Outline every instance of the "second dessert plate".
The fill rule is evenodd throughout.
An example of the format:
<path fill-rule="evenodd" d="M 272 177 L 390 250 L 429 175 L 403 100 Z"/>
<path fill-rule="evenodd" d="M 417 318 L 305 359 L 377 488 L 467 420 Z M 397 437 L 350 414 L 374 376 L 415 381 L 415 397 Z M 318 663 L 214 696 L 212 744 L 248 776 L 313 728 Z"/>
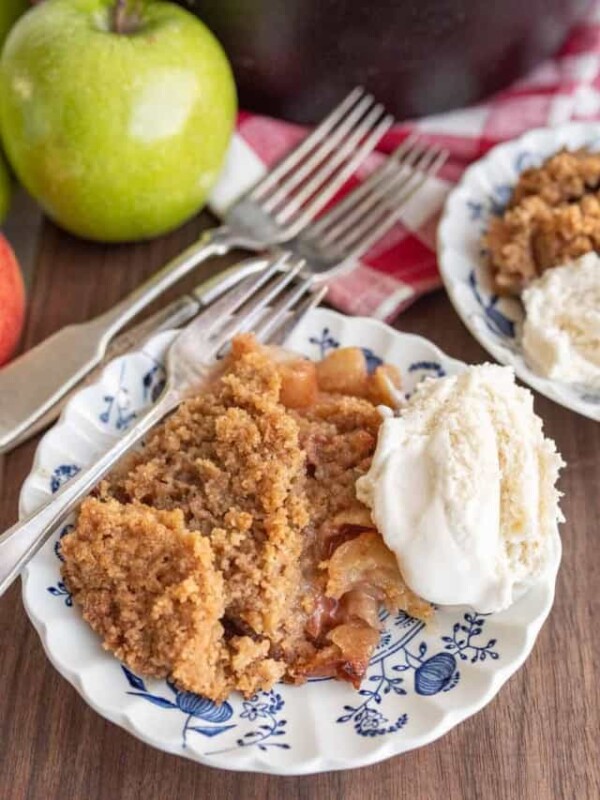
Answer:
<path fill-rule="evenodd" d="M 461 319 L 484 348 L 499 362 L 512 366 L 521 380 L 559 404 L 594 420 L 600 420 L 600 394 L 584 386 L 570 385 L 542 377 L 531 369 L 524 358 L 521 343 L 521 328 L 524 315 L 521 303 L 516 298 L 496 296 L 491 288 L 491 277 L 481 240 L 491 217 L 503 213 L 520 173 L 530 167 L 537 167 L 551 155 L 565 148 L 572 150 L 584 147 L 594 150 L 600 149 L 600 123 L 570 123 L 559 127 L 534 130 L 517 139 L 495 147 L 486 156 L 466 170 L 461 181 L 448 197 L 438 231 L 438 258 L 441 274 L 450 298 Z"/>
<path fill-rule="evenodd" d="M 98 713 L 154 747 L 221 769 L 292 775 L 364 766 L 430 743 L 490 702 L 504 683 L 524 662 L 552 605 L 560 551 L 549 573 L 505 612 L 487 616 L 467 607 L 440 608 L 429 627 L 403 614 L 384 618 L 385 629 L 360 691 L 334 680 L 312 680 L 299 687 L 280 684 L 247 700 L 236 694 L 219 706 L 192 693 L 180 691 L 165 681 L 149 680 L 131 672 L 102 647 L 99 639 L 83 620 L 61 578 L 60 536 L 70 529 L 68 525 L 44 546 L 22 576 L 25 607 L 54 666 Z M 170 331 L 153 337 L 142 349 L 114 360 L 105 370 L 98 382 L 80 391 L 68 405 L 58 424 L 43 438 L 21 496 L 21 514 L 31 512 L 80 469 L 95 459 L 160 393 L 164 380 L 163 356 L 174 334 Z M 317 309 L 294 332 L 287 346 L 316 360 L 335 347 L 356 345 L 362 347 L 372 368 L 382 360 L 399 366 L 407 393 L 424 377 L 456 373 L 465 367 L 422 338 L 397 332 L 376 320 L 345 317 L 329 310 Z"/>

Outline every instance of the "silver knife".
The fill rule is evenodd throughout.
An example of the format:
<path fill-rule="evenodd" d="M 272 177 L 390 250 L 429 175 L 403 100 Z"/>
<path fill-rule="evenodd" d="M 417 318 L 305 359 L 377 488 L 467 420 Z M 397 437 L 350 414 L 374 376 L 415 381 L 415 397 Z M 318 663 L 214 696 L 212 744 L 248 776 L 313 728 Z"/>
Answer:
<path fill-rule="evenodd" d="M 182 325 L 243 278 L 263 268 L 266 260 L 255 257 L 240 263 L 206 280 L 191 293 L 178 299 L 152 316 L 105 345 L 99 358 L 90 359 L 89 347 L 81 346 L 82 328 L 91 342 L 97 318 L 83 325 L 70 326 L 59 331 L 0 371 L 0 454 L 8 452 L 53 422 L 59 415 L 67 401 L 84 383 L 93 381 L 107 362 L 129 350 L 136 348 L 152 334 Z"/>

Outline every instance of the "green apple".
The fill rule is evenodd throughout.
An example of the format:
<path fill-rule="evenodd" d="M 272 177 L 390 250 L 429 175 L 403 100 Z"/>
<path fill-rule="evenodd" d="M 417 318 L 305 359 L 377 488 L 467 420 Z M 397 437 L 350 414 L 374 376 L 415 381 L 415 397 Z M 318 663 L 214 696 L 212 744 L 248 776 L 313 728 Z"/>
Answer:
<path fill-rule="evenodd" d="M 4 221 L 9 209 L 12 192 L 11 180 L 7 165 L 3 157 L 0 152 L 0 224 Z"/>
<path fill-rule="evenodd" d="M 10 29 L 20 14 L 24 12 L 29 5 L 28 0 L 1 0 L 0 7 L 0 48 Z"/>
<path fill-rule="evenodd" d="M 0 0 L 0 50 L 10 29 L 16 20 L 29 6 L 28 0 Z M 11 179 L 4 159 L 0 153 L 0 224 L 4 221 L 9 208 L 12 191 Z"/>
<path fill-rule="evenodd" d="M 189 12 L 168 2 L 116 2 L 112 0 L 46 0 L 23 16 L 9 33 L 0 61 L 0 127 L 7 157 L 20 180 L 53 220 L 74 234 L 99 241 L 116 242 L 146 239 L 174 229 L 199 210 L 219 174 L 234 124 L 236 108 L 235 86 L 228 60 L 211 32 Z"/>

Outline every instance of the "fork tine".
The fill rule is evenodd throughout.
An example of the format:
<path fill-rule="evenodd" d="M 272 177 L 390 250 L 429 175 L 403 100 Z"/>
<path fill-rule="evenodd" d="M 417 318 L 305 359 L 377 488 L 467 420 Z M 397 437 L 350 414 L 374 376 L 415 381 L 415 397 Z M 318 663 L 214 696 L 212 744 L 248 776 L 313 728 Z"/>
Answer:
<path fill-rule="evenodd" d="M 284 301 L 276 307 L 265 321 L 255 328 L 255 335 L 260 342 L 271 342 L 275 340 L 285 340 L 309 312 L 319 304 L 327 293 L 328 287 L 324 285 L 315 291 L 310 291 L 314 281 L 312 277 L 299 284 L 293 298 L 291 293 Z"/>
<path fill-rule="evenodd" d="M 260 319 L 261 313 L 269 304 L 277 299 L 288 285 L 301 270 L 306 263 L 301 259 L 292 260 L 291 255 L 287 253 L 274 263 L 275 270 L 287 265 L 288 268 L 275 282 L 264 291 L 254 295 L 246 307 L 233 319 L 220 328 L 216 336 L 211 339 L 212 348 L 208 357 L 214 357 L 237 333 L 250 330 L 253 326 Z M 268 269 L 272 276 L 273 271 Z"/>
<path fill-rule="evenodd" d="M 214 335 L 228 318 L 233 314 L 253 295 L 258 292 L 269 280 L 288 260 L 287 253 L 266 266 L 258 275 L 253 275 L 237 284 L 225 294 L 202 311 L 203 329 L 207 337 Z"/>
<path fill-rule="evenodd" d="M 386 219 L 393 211 L 400 208 L 412 194 L 422 186 L 429 174 L 430 169 L 442 152 L 438 149 L 425 152 L 417 164 L 415 170 L 407 176 L 403 174 L 397 176 L 382 187 L 380 192 L 374 198 L 374 202 L 368 214 L 363 215 L 362 221 L 353 220 L 353 225 L 346 229 L 336 241 L 339 246 L 347 250 L 352 247 L 365 236 L 371 232 L 383 215 Z"/>
<path fill-rule="evenodd" d="M 291 259 L 291 255 L 286 253 L 282 266 L 290 265 L 285 272 L 273 283 L 268 285 L 252 298 L 252 304 L 250 309 L 242 308 L 240 312 L 243 318 L 243 329 L 249 330 L 261 316 L 261 312 L 269 306 L 275 298 L 279 297 L 284 290 L 294 279 L 300 272 L 304 265 L 304 261 L 298 260 L 294 263 L 290 263 Z"/>
<path fill-rule="evenodd" d="M 417 144 L 406 153 L 404 159 L 398 163 L 392 163 L 387 170 L 387 164 L 381 168 L 380 173 L 372 183 L 369 192 L 363 192 L 358 203 L 350 199 L 343 214 L 337 213 L 332 220 L 325 219 L 325 225 L 317 232 L 323 245 L 330 243 L 340 238 L 343 233 L 361 222 L 367 213 L 378 203 L 384 195 L 401 182 L 405 183 L 411 180 L 416 173 L 411 170 L 418 169 L 421 157 L 426 157 L 428 153 L 421 144 Z M 358 194 L 360 190 L 356 190 L 352 195 Z"/>
<path fill-rule="evenodd" d="M 328 293 L 329 288 L 326 284 L 312 291 L 305 301 L 300 304 L 295 312 L 301 317 L 308 313 L 309 311 L 318 306 Z"/>
<path fill-rule="evenodd" d="M 412 164 L 412 169 L 408 172 L 402 168 L 388 175 L 361 204 L 359 209 L 355 209 L 332 229 L 326 233 L 321 242 L 347 249 L 351 246 L 352 241 L 359 239 L 371 229 L 383 212 L 389 213 L 389 203 L 392 198 L 396 204 L 402 196 L 402 191 L 421 179 L 422 174 L 421 170 L 427 167 L 431 159 L 432 151 L 426 150 L 420 152 L 417 159 Z"/>
<path fill-rule="evenodd" d="M 417 133 L 411 133 L 399 146 L 390 157 L 356 188 L 349 193 L 318 220 L 311 225 L 311 235 L 321 235 L 328 228 L 335 224 L 339 219 L 344 217 L 351 209 L 374 189 L 384 177 L 395 170 L 397 163 L 410 153 L 417 140 Z"/>
<path fill-rule="evenodd" d="M 277 304 L 271 306 L 269 310 L 269 315 L 264 317 L 254 328 L 254 332 L 257 337 L 264 341 L 269 337 L 271 331 L 278 327 L 282 318 L 310 289 L 314 282 L 314 276 L 311 275 L 300 282 L 289 292 L 281 298 Z"/>
<path fill-rule="evenodd" d="M 319 146 L 287 177 L 276 185 L 272 192 L 260 191 L 251 195 L 256 199 L 261 200 L 261 204 L 267 212 L 271 212 L 281 204 L 293 189 L 300 185 L 319 165 L 330 153 L 335 152 L 340 143 L 361 123 L 365 115 L 370 119 L 375 101 L 372 95 L 366 95 L 360 101 L 330 134 L 322 140 Z M 378 108 L 382 108 L 379 104 Z"/>
<path fill-rule="evenodd" d="M 403 183 L 399 197 L 391 198 L 388 194 L 384 199 L 379 209 L 368 217 L 361 226 L 356 228 L 348 238 L 340 245 L 347 252 L 343 263 L 350 263 L 361 257 L 365 252 L 389 230 L 398 219 L 404 207 L 408 201 L 423 185 L 428 178 L 436 174 L 447 159 L 449 154 L 445 149 L 440 151 L 434 151 L 426 166 L 416 174 L 417 180 L 413 181 L 408 186 Z M 390 199 L 394 200 L 394 207 L 390 208 Z"/>
<path fill-rule="evenodd" d="M 429 174 L 430 167 L 439 155 L 439 150 L 432 153 L 427 152 L 422 160 L 418 165 L 418 171 L 412 172 L 408 177 L 402 176 L 384 186 L 382 190 L 374 199 L 372 206 L 360 221 L 355 221 L 354 225 L 341 232 L 336 240 L 335 244 L 346 252 L 352 251 L 355 247 L 359 246 L 365 237 L 370 237 L 375 230 L 392 216 L 395 212 L 399 212 L 408 199 L 422 186 Z"/>
<path fill-rule="evenodd" d="M 382 106 L 377 106 L 332 157 L 328 159 L 309 181 L 296 193 L 276 215 L 276 221 L 281 225 L 293 221 L 292 231 L 299 230 L 312 220 L 338 191 L 363 160 L 373 151 L 380 140 L 393 123 L 393 117 L 386 115 L 373 127 L 373 126 L 384 110 Z M 310 200 L 309 206 L 304 204 Z M 362 144 L 358 146 L 362 138 Z"/>
<path fill-rule="evenodd" d="M 393 118 L 387 115 L 365 140 L 361 146 L 335 177 L 324 186 L 319 193 L 315 195 L 309 204 L 292 220 L 287 229 L 292 237 L 296 236 L 301 233 L 330 201 L 346 182 L 358 167 L 375 148 L 382 137 L 393 123 Z"/>
<path fill-rule="evenodd" d="M 250 193 L 250 197 L 257 199 L 263 196 L 264 192 L 278 183 L 282 176 L 291 170 L 298 164 L 305 159 L 315 145 L 319 144 L 358 101 L 366 95 L 363 87 L 355 87 L 342 101 L 299 145 L 282 159 L 253 189 Z"/>

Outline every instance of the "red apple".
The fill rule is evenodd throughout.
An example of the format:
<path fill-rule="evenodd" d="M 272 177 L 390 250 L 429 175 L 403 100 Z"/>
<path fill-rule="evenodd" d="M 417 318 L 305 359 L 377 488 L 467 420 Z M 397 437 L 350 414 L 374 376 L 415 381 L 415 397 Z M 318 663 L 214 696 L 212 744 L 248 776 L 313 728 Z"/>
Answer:
<path fill-rule="evenodd" d="M 16 348 L 22 332 L 25 316 L 25 290 L 23 280 L 17 260 L 13 251 L 5 237 L 0 234 L 0 366 L 10 359 Z"/>

